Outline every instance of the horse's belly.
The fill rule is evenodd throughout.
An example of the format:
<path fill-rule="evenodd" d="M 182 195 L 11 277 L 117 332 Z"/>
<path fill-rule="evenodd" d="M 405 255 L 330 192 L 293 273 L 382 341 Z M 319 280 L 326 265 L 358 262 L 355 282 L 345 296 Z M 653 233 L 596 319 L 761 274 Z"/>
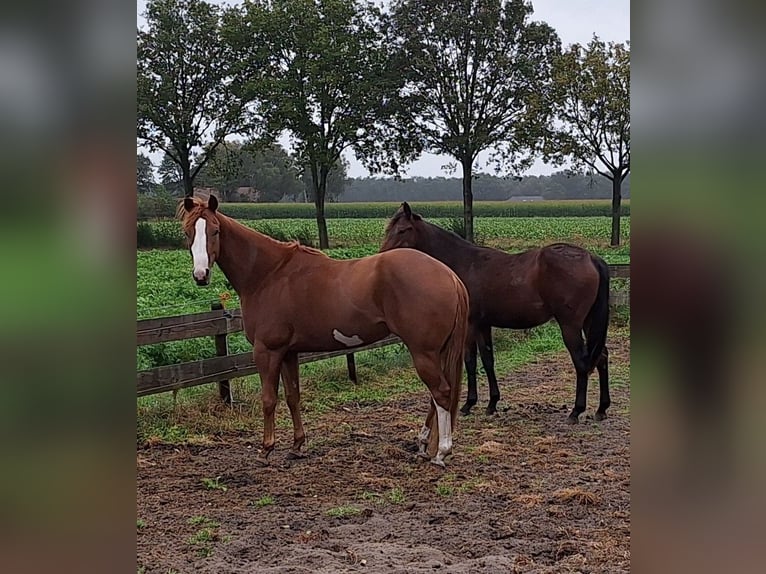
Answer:
<path fill-rule="evenodd" d="M 550 319 L 551 315 L 545 306 L 541 304 L 539 305 L 531 305 L 523 309 L 507 310 L 496 310 L 483 314 L 481 321 L 494 327 L 514 329 L 528 329 L 542 324 L 546 322 Z"/>
<path fill-rule="evenodd" d="M 301 333 L 297 332 L 292 347 L 299 352 L 327 351 L 338 350 L 366 345 L 378 341 L 390 333 L 385 324 L 355 324 L 345 321 L 337 321 L 327 320 L 324 324 L 305 331 Z"/>

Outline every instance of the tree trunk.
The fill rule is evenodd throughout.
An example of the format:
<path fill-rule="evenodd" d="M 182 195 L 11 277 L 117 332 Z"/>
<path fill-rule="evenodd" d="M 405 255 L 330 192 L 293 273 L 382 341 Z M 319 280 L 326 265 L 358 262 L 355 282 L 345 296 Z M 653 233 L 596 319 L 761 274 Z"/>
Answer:
<path fill-rule="evenodd" d="M 621 206 L 621 186 L 623 179 L 619 173 L 613 174 L 612 185 L 612 215 L 611 238 L 610 246 L 618 246 L 620 243 L 620 228 Z"/>
<path fill-rule="evenodd" d="M 191 177 L 191 172 L 190 165 L 186 164 L 181 166 L 182 174 L 182 178 L 184 190 L 184 195 L 187 197 L 192 197 L 194 194 L 194 189 L 193 180 Z"/>
<path fill-rule="evenodd" d="M 321 166 L 319 170 L 319 181 L 316 180 L 317 170 L 312 168 L 312 177 L 314 184 L 316 215 L 316 219 L 318 228 L 319 240 L 319 249 L 325 249 L 329 248 L 329 241 L 324 211 L 327 180 L 329 171 L 325 166 Z"/>
<path fill-rule="evenodd" d="M 464 221 L 464 229 L 465 239 L 473 243 L 474 241 L 473 218 L 473 206 L 472 183 L 472 159 L 462 159 L 463 175 L 463 193 L 464 213 L 463 217 Z"/>

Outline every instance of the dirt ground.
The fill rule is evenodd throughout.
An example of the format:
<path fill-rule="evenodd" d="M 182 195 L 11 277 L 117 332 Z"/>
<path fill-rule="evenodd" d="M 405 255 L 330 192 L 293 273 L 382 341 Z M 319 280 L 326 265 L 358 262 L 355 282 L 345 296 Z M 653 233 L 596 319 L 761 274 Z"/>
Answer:
<path fill-rule="evenodd" d="M 156 446 L 140 448 L 137 457 L 137 563 L 139 572 L 280 573 L 390 572 L 515 573 L 617 573 L 630 571 L 630 500 L 629 339 L 611 338 L 612 404 L 608 419 L 598 424 L 591 418 L 598 401 L 596 377 L 592 375 L 587 410 L 578 426 L 564 424 L 574 398 L 574 373 L 566 353 L 545 357 L 501 381 L 501 414 L 488 418 L 478 406 L 473 415 L 459 419 L 453 454 L 445 471 L 414 457 L 414 444 L 428 404 L 425 391 L 376 406 L 349 404 L 307 424 L 310 458 L 294 461 L 285 457 L 293 436 L 290 425 L 280 425 L 271 467 L 261 468 L 253 462 L 260 440 L 260 423 L 251 434 L 221 436 L 208 446 Z M 277 413 L 289 421 L 283 402 Z M 480 387 L 480 397 L 486 397 L 486 385 Z"/>

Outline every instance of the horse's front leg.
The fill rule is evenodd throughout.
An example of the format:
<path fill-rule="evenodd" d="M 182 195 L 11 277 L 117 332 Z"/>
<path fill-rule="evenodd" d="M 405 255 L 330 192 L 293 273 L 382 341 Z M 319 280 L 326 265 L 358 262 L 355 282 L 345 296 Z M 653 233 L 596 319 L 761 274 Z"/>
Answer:
<path fill-rule="evenodd" d="M 268 457 L 274 448 L 275 440 L 275 412 L 278 396 L 279 377 L 283 359 L 284 352 L 271 350 L 256 342 L 253 350 L 255 363 L 261 380 L 262 390 L 261 395 L 264 424 L 263 444 L 262 453 L 258 461 L 264 465 L 268 465 Z"/>

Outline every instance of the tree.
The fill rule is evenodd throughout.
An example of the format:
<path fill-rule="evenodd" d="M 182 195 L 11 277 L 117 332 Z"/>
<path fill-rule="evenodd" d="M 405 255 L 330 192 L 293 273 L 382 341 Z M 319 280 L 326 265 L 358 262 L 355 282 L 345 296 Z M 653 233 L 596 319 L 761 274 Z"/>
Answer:
<path fill-rule="evenodd" d="M 384 34 L 380 29 L 380 11 L 363 0 L 256 0 L 231 9 L 227 15 L 227 27 L 232 44 L 236 47 L 240 64 L 247 68 L 257 65 L 262 52 L 269 54 L 269 64 L 265 71 L 266 81 L 250 86 L 252 95 L 263 102 L 262 110 L 272 137 L 284 130 L 289 130 L 296 155 L 311 176 L 320 248 L 329 246 L 324 210 L 330 173 L 346 149 L 353 148 L 363 160 L 380 168 L 384 162 L 373 159 L 370 150 L 375 148 L 375 134 L 382 122 L 393 110 L 389 103 L 401 80 L 392 70 Z M 392 155 L 387 162 L 395 162 Z"/>
<path fill-rule="evenodd" d="M 588 167 L 610 180 L 612 185 L 612 214 L 611 245 L 619 245 L 622 183 L 630 172 L 630 57 L 629 44 L 604 43 L 595 36 L 586 48 L 575 43 L 556 60 L 554 76 L 558 121 L 545 146 L 545 159 L 560 163 L 570 157 L 574 167 Z"/>
<path fill-rule="evenodd" d="M 482 151 L 494 149 L 492 159 L 499 169 L 503 164 L 515 171 L 531 166 L 531 153 L 538 148 L 551 113 L 546 95 L 551 87 L 551 74 L 554 57 L 560 50 L 560 42 L 554 30 L 548 24 L 529 22 L 533 6 L 524 0 L 398 0 L 393 5 L 391 32 L 397 47 L 397 62 L 406 83 L 400 95 L 400 110 L 406 117 L 399 129 L 406 131 L 429 151 L 454 157 L 462 167 L 465 232 L 468 239 L 473 241 L 472 176 L 474 164 Z"/>
<path fill-rule="evenodd" d="M 184 195 L 183 178 L 180 166 L 169 154 L 165 153 L 158 169 L 158 173 L 160 177 L 160 181 L 167 191 L 173 195 Z"/>
<path fill-rule="evenodd" d="M 211 152 L 230 134 L 238 130 L 244 114 L 244 104 L 232 88 L 232 63 L 234 59 L 229 47 L 220 37 L 220 9 L 201 0 L 149 0 L 145 14 L 147 29 L 137 31 L 137 54 L 138 138 L 152 149 L 163 150 L 180 168 L 185 195 L 193 196 L 193 182 Z M 206 151 L 197 159 L 196 166 L 192 166 L 193 155 L 204 145 Z"/>
<path fill-rule="evenodd" d="M 137 153 L 137 194 L 149 194 L 155 191 L 156 185 L 152 162 L 149 157 L 141 153 Z"/>
<path fill-rule="evenodd" d="M 346 188 L 348 168 L 349 164 L 342 156 L 339 161 L 331 168 L 328 174 L 326 189 L 326 200 L 332 203 L 337 201 L 344 192 Z M 308 200 L 314 201 L 314 184 L 309 170 L 304 170 L 302 177 L 304 197 Z"/>
<path fill-rule="evenodd" d="M 279 144 L 264 145 L 259 141 L 245 142 L 224 142 L 212 153 L 208 162 L 199 173 L 198 180 L 201 184 L 215 188 L 224 201 L 237 200 L 236 193 L 239 187 L 247 187 L 255 189 L 258 193 L 258 202 L 277 202 L 284 196 L 295 196 L 300 194 L 302 188 L 297 168 L 290 157 Z"/>

